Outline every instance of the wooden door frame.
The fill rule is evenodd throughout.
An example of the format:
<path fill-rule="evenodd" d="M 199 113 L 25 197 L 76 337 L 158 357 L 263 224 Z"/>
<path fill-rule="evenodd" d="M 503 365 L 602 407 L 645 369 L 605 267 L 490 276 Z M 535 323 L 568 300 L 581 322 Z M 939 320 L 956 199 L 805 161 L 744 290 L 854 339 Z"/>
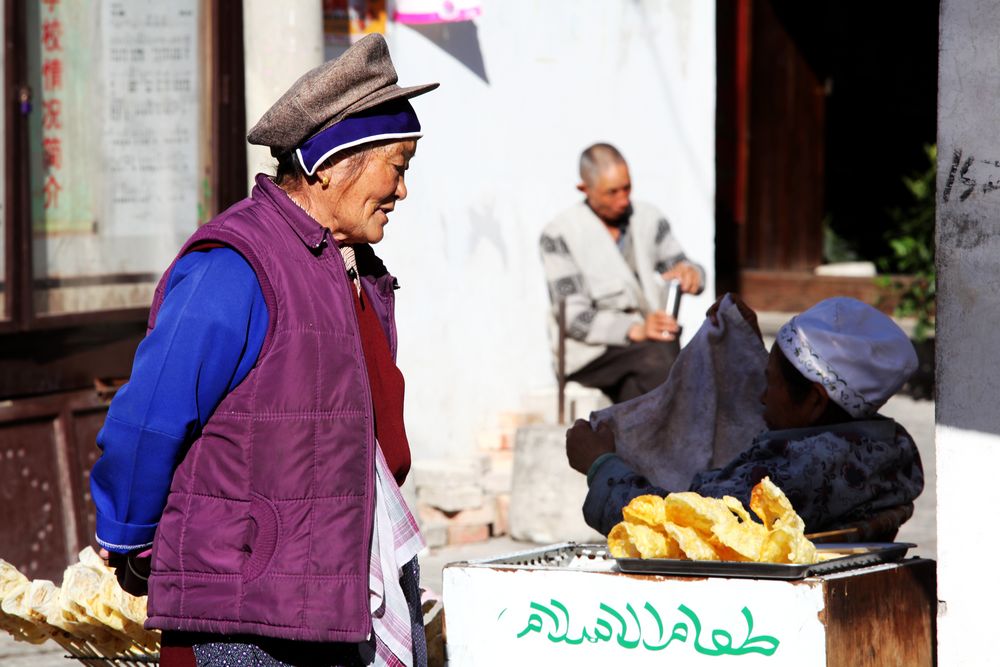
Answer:
<path fill-rule="evenodd" d="M 749 141 L 749 99 L 751 43 L 752 0 L 718 0 L 716 4 L 716 44 L 717 60 L 716 97 L 716 190 L 715 205 L 716 233 L 715 254 L 717 294 L 741 291 L 741 260 L 746 226 Z"/>

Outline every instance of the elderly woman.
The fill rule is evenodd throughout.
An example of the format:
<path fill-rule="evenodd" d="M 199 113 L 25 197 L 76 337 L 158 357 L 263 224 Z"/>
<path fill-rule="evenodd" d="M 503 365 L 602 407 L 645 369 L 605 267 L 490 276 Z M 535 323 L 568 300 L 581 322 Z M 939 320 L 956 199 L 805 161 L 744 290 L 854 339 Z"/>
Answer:
<path fill-rule="evenodd" d="M 747 505 L 751 489 L 766 475 L 785 492 L 811 533 L 851 527 L 855 537 L 868 540 L 892 540 L 901 524 L 912 514 L 912 502 L 923 489 L 923 474 L 918 450 L 905 428 L 876 412 L 917 369 L 916 355 L 908 338 L 890 318 L 856 299 L 836 298 L 823 301 L 787 322 L 780 330 L 770 354 L 766 372 L 766 389 L 761 398 L 767 430 L 756 437 L 740 455 L 723 467 L 697 473 L 687 488 L 663 489 L 654 486 L 615 455 L 614 435 L 606 427 L 594 432 L 586 421 L 578 421 L 567 434 L 567 453 L 571 466 L 588 476 L 589 491 L 583 508 L 587 523 L 605 535 L 621 520 L 623 508 L 638 495 L 691 490 L 710 497 L 734 496 Z M 739 311 L 758 332 L 755 313 L 738 300 Z M 713 319 L 718 303 L 708 314 Z"/>
<path fill-rule="evenodd" d="M 400 89 L 383 37 L 374 34 L 298 80 L 248 134 L 249 142 L 269 146 L 279 162 L 276 177 L 258 175 L 252 194 L 194 233 L 162 278 L 151 308 L 148 335 L 137 351 L 130 382 L 115 397 L 98 441 L 104 453 L 92 469 L 91 486 L 97 513 L 97 540 L 129 582 L 148 568 L 148 627 L 164 630 L 161 665 L 409 665 L 425 663 L 416 556 L 423 543 L 399 489 L 409 470 L 410 454 L 403 422 L 403 378 L 394 361 L 398 338 L 393 318 L 395 281 L 369 247 L 382 239 L 390 214 L 407 193 L 404 180 L 421 128 L 408 99 L 434 89 L 436 84 Z"/>

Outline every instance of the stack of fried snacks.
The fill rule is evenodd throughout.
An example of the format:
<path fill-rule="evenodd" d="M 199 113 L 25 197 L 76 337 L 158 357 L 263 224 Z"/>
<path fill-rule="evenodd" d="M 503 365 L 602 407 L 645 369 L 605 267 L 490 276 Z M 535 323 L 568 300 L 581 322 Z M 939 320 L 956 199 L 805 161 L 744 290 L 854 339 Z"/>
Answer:
<path fill-rule="evenodd" d="M 608 549 L 615 558 L 655 558 L 801 564 L 813 564 L 820 560 L 815 547 L 804 535 L 804 524 L 782 491 L 766 477 L 751 490 L 750 508 L 761 522 L 754 521 L 740 501 L 727 495 L 721 499 L 703 497 L 693 492 L 672 493 L 665 497 L 646 495 L 633 499 L 623 511 L 623 521 L 615 526 L 608 535 Z"/>
<path fill-rule="evenodd" d="M 137 656 L 157 652 L 159 648 L 159 633 L 144 629 L 146 597 L 136 598 L 121 590 L 113 572 L 89 546 L 80 553 L 80 561 L 68 567 L 64 572 L 62 588 L 47 580 L 30 580 L 8 562 L 0 559 L 0 630 L 5 630 L 18 640 L 37 644 L 51 639 L 74 655 L 97 656 Z"/>

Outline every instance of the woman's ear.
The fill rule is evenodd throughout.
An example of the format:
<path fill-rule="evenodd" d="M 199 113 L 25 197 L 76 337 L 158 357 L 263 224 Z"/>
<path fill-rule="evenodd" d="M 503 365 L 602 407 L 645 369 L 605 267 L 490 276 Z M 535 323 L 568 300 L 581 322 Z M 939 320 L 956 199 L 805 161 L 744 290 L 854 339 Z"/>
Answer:
<path fill-rule="evenodd" d="M 331 182 L 333 169 L 329 161 L 324 161 L 324 163 L 316 169 L 314 176 L 315 180 L 324 190 L 328 188 Z"/>
<path fill-rule="evenodd" d="M 830 398 L 825 389 L 820 383 L 814 382 L 811 387 L 803 403 L 803 407 L 810 424 L 817 424 L 826 412 L 830 402 Z"/>

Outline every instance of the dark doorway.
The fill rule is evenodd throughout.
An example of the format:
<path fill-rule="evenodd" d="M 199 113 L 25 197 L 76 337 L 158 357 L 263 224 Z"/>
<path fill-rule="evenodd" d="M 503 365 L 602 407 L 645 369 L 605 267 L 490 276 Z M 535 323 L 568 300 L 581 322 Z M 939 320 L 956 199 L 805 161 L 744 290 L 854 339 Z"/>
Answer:
<path fill-rule="evenodd" d="M 890 210 L 906 204 L 908 193 L 901 179 L 928 167 L 924 146 L 935 143 L 936 123 L 938 0 L 919 0 L 872 3 L 824 1 L 805 3 L 794 0 L 721 0 L 717 3 L 718 95 L 717 126 L 717 266 L 720 290 L 745 290 L 760 272 L 798 274 L 802 280 L 824 261 L 848 259 L 875 261 L 887 255 L 886 233 L 890 228 Z M 833 253 L 830 238 L 838 240 Z"/>

